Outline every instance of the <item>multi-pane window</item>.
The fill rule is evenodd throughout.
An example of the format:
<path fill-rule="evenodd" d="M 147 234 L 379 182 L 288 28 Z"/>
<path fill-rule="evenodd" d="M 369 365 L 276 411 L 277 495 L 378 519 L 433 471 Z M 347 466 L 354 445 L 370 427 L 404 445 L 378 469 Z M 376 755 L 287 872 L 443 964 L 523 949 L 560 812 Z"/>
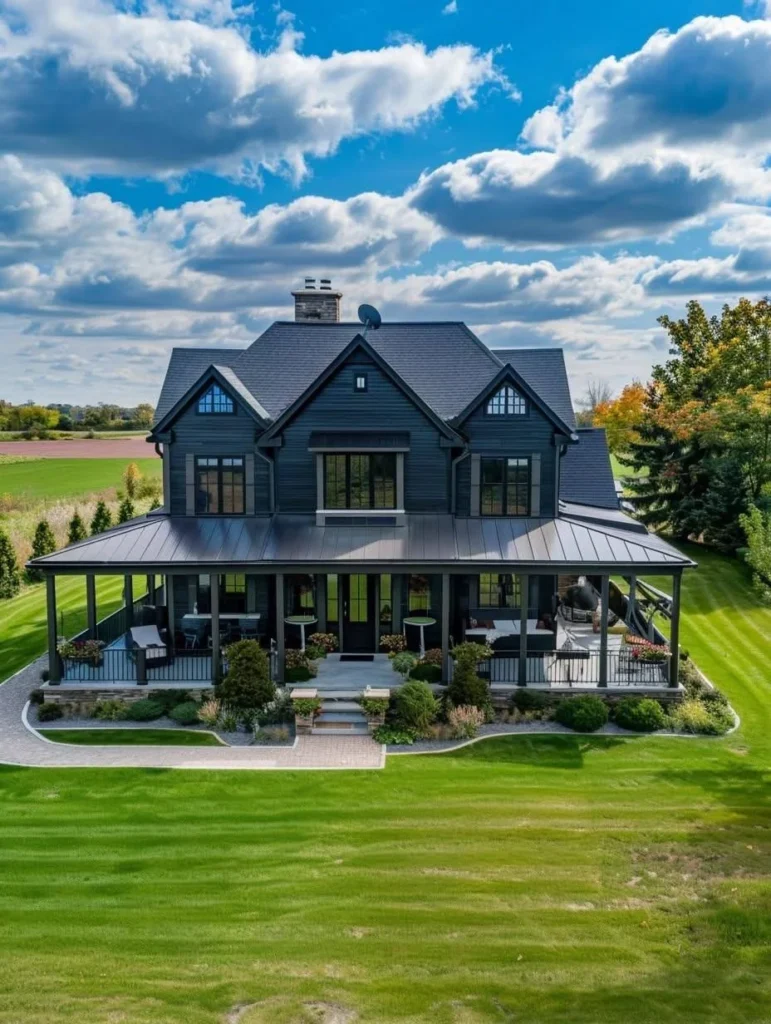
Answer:
<path fill-rule="evenodd" d="M 326 576 L 327 598 L 327 621 L 336 623 L 339 621 L 339 578 L 337 574 L 330 574 Z"/>
<path fill-rule="evenodd" d="M 363 392 L 367 391 L 367 385 L 368 381 L 367 374 L 363 372 L 357 372 L 354 377 L 354 389 L 358 392 Z"/>
<path fill-rule="evenodd" d="M 526 402 L 523 396 L 510 385 L 504 385 L 487 402 L 486 410 L 488 415 L 507 416 L 526 414 Z"/>
<path fill-rule="evenodd" d="M 324 474 L 325 486 L 324 507 L 328 509 L 392 509 L 396 507 L 396 455 L 392 453 L 363 453 L 359 454 L 325 454 L 324 459 Z"/>
<path fill-rule="evenodd" d="M 369 618 L 368 585 L 368 576 L 363 574 L 353 574 L 349 576 L 348 589 L 348 622 L 353 623 L 366 623 Z"/>
<path fill-rule="evenodd" d="M 244 613 L 246 609 L 246 577 L 242 574 L 226 574 L 221 577 L 220 598 L 220 611 L 228 613 Z"/>
<path fill-rule="evenodd" d="M 232 414 L 234 411 L 234 405 L 232 400 L 228 394 L 217 384 L 213 384 L 199 399 L 198 404 L 198 412 L 202 414 Z"/>
<path fill-rule="evenodd" d="M 480 574 L 479 579 L 479 605 L 483 608 L 518 608 L 520 604 L 520 584 L 519 577 L 509 574 Z"/>
<path fill-rule="evenodd" d="M 208 458 L 198 457 L 196 461 L 196 509 L 198 514 L 216 514 L 235 515 L 244 514 L 245 509 L 244 494 L 244 458 Z"/>
<path fill-rule="evenodd" d="M 429 612 L 431 607 L 431 594 L 430 581 L 427 576 L 417 575 L 410 575 L 408 586 L 408 610 L 410 614 Z"/>
<path fill-rule="evenodd" d="M 315 611 L 315 576 L 310 574 L 286 576 L 286 591 L 285 595 L 286 613 L 290 615 L 309 615 Z"/>
<path fill-rule="evenodd" d="M 530 458 L 483 458 L 481 462 L 480 481 L 480 511 L 482 515 L 499 516 L 525 516 L 530 514 Z"/>
<path fill-rule="evenodd" d="M 393 619 L 392 588 L 392 578 L 391 574 L 382 574 L 380 577 L 379 600 L 379 622 L 382 629 L 389 632 Z"/>

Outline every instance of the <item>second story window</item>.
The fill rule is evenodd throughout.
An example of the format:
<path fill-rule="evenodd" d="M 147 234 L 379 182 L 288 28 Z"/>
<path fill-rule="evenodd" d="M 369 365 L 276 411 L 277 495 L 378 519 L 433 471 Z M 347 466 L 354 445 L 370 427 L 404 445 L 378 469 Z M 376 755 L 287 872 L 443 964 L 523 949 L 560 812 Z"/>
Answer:
<path fill-rule="evenodd" d="M 367 392 L 368 386 L 367 373 L 359 371 L 354 376 L 354 390 L 357 392 Z"/>
<path fill-rule="evenodd" d="M 526 516 L 530 514 L 530 458 L 482 458 L 480 477 L 480 510 L 482 515 L 495 516 Z"/>
<path fill-rule="evenodd" d="M 198 457 L 196 461 L 196 513 L 201 514 L 243 515 L 245 510 L 244 458 L 208 458 Z"/>
<path fill-rule="evenodd" d="M 228 394 L 217 384 L 213 384 L 199 399 L 197 408 L 199 414 L 232 414 L 234 411 L 234 405 L 232 400 Z"/>
<path fill-rule="evenodd" d="M 487 402 L 486 409 L 487 415 L 498 416 L 508 416 L 525 415 L 527 411 L 526 401 L 523 396 L 510 385 L 504 385 Z"/>
<path fill-rule="evenodd" d="M 324 454 L 324 508 L 329 509 L 394 509 L 396 505 L 396 455 L 392 453 L 364 453 L 360 454 Z"/>

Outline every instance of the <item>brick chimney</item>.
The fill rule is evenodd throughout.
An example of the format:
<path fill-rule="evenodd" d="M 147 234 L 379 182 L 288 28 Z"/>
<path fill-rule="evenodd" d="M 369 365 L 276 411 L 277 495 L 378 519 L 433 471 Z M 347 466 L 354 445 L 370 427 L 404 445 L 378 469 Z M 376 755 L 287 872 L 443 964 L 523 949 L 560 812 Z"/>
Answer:
<path fill-rule="evenodd" d="M 340 322 L 340 303 L 343 293 L 332 290 L 331 279 L 321 278 L 317 287 L 315 278 L 305 278 L 304 289 L 292 292 L 295 302 L 295 322 Z"/>

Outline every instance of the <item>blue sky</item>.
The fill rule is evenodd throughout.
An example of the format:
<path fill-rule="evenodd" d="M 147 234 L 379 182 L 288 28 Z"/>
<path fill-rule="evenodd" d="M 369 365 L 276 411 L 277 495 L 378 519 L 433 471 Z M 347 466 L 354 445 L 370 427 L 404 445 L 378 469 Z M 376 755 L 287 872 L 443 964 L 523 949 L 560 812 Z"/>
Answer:
<path fill-rule="evenodd" d="M 375 302 L 386 319 L 463 319 L 491 343 L 564 346 L 577 394 L 593 376 L 619 387 L 632 376 L 643 377 L 667 349 L 656 316 L 680 314 L 691 296 L 710 306 L 771 291 L 771 227 L 768 155 L 771 136 L 771 5 L 650 0 L 645 4 L 396 1 L 352 5 L 293 3 L 290 8 L 214 0 L 0 0 L 0 339 L 7 372 L 0 396 L 15 401 L 154 401 L 172 345 L 244 346 L 272 320 L 291 316 L 289 291 L 307 274 L 330 275 L 344 293 L 344 312 L 352 319 L 360 301 Z"/>

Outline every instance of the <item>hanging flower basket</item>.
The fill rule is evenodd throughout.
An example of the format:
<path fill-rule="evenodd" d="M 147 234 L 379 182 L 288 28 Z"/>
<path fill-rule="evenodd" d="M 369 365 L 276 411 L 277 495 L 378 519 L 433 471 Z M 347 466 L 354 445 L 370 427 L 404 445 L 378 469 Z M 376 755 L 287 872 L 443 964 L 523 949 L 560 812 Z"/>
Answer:
<path fill-rule="evenodd" d="M 104 642 L 93 639 L 67 640 L 60 642 L 57 648 L 59 655 L 67 661 L 91 664 L 95 667 L 100 667 L 103 663 L 103 654 Z"/>

